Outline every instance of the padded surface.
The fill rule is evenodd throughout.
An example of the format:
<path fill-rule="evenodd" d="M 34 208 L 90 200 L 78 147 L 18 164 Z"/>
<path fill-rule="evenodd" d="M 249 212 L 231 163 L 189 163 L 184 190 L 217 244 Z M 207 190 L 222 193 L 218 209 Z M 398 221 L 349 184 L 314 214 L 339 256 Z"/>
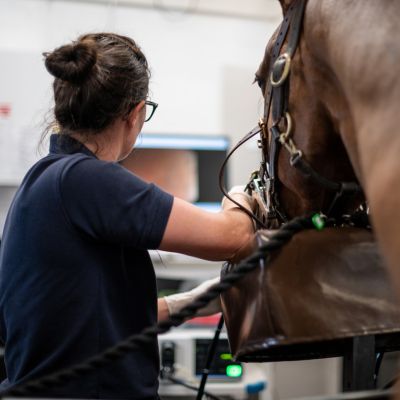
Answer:
<path fill-rule="evenodd" d="M 233 287 L 222 295 L 222 303 L 231 349 L 234 356 L 245 361 L 281 360 L 318 358 L 311 355 L 328 356 L 329 348 L 340 347 L 342 339 L 371 334 L 384 334 L 400 332 L 400 308 L 393 294 L 390 281 L 373 236 L 367 229 L 347 228 L 327 228 L 320 232 L 313 230 L 302 231 L 293 237 L 291 241 L 278 251 L 274 252 L 267 266 L 263 260 L 258 268 L 248 274 Z M 259 244 L 266 240 L 260 230 L 258 237 Z"/>

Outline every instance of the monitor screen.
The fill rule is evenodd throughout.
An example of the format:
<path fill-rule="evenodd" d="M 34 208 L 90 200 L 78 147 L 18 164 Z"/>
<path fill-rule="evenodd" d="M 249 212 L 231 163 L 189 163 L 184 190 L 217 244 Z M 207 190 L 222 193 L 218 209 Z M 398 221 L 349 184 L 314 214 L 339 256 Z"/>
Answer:
<path fill-rule="evenodd" d="M 146 181 L 154 183 L 166 191 L 176 196 L 210 211 L 219 211 L 222 196 L 218 183 L 219 171 L 228 151 L 230 141 L 224 136 L 186 135 L 156 134 L 142 134 L 137 140 L 134 150 L 121 164 Z M 227 179 L 227 173 L 225 173 L 225 186 Z"/>

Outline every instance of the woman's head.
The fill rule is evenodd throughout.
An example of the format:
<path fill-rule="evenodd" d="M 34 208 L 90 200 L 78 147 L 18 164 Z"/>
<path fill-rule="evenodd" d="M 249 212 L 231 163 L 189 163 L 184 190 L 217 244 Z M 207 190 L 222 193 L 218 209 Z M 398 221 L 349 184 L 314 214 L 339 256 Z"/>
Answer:
<path fill-rule="evenodd" d="M 125 36 L 109 33 L 95 33 L 83 35 L 70 44 L 62 46 L 49 53 L 45 53 L 45 64 L 47 69 L 55 78 L 53 86 L 54 92 L 55 106 L 54 110 L 56 121 L 64 132 L 74 132 L 84 134 L 96 134 L 109 126 L 118 118 L 127 116 L 136 105 L 147 97 L 150 74 L 146 58 L 140 49 L 133 40 Z"/>

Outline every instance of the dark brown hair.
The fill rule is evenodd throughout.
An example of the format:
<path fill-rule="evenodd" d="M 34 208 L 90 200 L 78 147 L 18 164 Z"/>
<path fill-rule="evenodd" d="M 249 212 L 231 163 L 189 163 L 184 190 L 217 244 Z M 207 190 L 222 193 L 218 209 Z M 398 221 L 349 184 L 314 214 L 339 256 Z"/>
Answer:
<path fill-rule="evenodd" d="M 55 105 L 54 110 L 56 122 L 63 133 L 78 132 L 86 135 L 95 134 L 108 126 L 119 117 L 124 117 L 131 111 L 134 106 L 147 97 L 150 74 L 146 58 L 141 50 L 133 40 L 121 35 L 110 33 L 92 33 L 81 36 L 74 42 L 60 47 L 49 53 L 44 53 L 46 69 L 55 77 L 53 85 Z"/>

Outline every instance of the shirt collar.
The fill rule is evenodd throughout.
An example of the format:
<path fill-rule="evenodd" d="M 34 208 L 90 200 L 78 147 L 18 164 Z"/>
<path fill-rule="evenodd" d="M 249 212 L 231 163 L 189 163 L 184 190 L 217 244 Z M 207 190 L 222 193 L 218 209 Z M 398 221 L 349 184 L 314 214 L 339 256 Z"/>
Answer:
<path fill-rule="evenodd" d="M 68 135 L 62 134 L 52 134 L 50 137 L 50 141 L 49 152 L 52 154 L 67 154 L 82 153 L 87 155 L 93 157 L 97 158 L 96 155 L 80 142 Z"/>

